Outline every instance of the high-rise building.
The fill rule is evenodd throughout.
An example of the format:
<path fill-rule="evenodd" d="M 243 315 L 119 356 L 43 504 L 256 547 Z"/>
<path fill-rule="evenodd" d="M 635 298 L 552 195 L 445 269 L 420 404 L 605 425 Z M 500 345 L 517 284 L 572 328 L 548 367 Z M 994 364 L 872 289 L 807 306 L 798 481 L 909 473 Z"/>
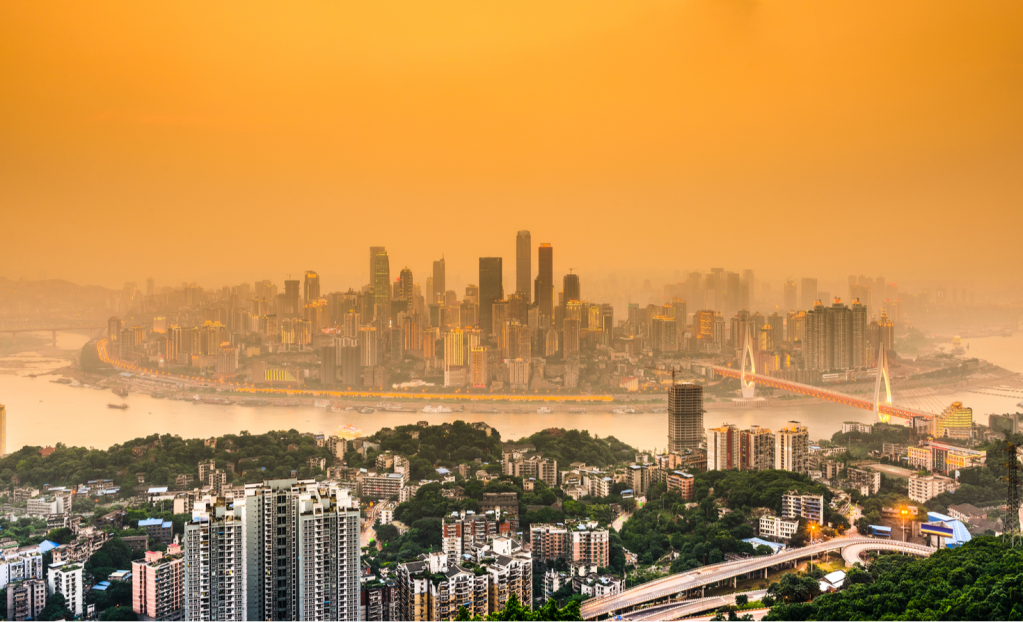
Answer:
<path fill-rule="evenodd" d="M 433 262 L 433 289 L 430 293 L 430 298 L 427 304 L 442 303 L 446 289 L 446 273 L 445 260 L 442 256 L 442 258 Z"/>
<path fill-rule="evenodd" d="M 573 301 L 581 301 L 580 282 L 578 274 L 569 273 L 564 276 L 563 281 L 563 304 Z"/>
<path fill-rule="evenodd" d="M 337 348 L 333 345 L 327 345 L 320 348 L 321 361 L 320 376 L 320 382 L 322 386 L 329 387 L 335 385 L 337 374 Z"/>
<path fill-rule="evenodd" d="M 563 342 L 562 340 L 563 356 L 566 359 L 573 358 L 579 356 L 580 340 L 580 320 L 573 317 L 564 319 L 563 326 Z"/>
<path fill-rule="evenodd" d="M 460 367 L 465 365 L 464 350 L 464 334 L 462 330 L 456 327 L 444 335 L 444 370 L 447 371 L 454 367 Z"/>
<path fill-rule="evenodd" d="M 790 425 L 783 428 L 775 434 L 775 469 L 807 474 L 809 468 L 809 442 L 808 429 L 798 422 L 790 421 Z"/>
<path fill-rule="evenodd" d="M 794 280 L 790 278 L 791 279 L 787 279 L 783 287 L 784 305 L 786 311 L 790 311 L 796 309 L 797 300 L 796 295 L 796 285 Z"/>
<path fill-rule="evenodd" d="M 680 453 L 687 449 L 695 449 L 699 447 L 704 438 L 703 413 L 703 389 L 702 385 L 690 383 L 673 384 L 669 389 L 668 404 L 668 453 Z"/>
<path fill-rule="evenodd" d="M 6 607 L 7 620 L 37 620 L 45 607 L 47 587 L 44 581 L 40 579 L 26 579 L 9 582 L 5 587 L 7 595 L 6 602 L 0 603 Z"/>
<path fill-rule="evenodd" d="M 516 292 L 525 300 L 528 306 L 530 301 L 532 277 L 531 274 L 531 233 L 526 230 L 522 230 L 517 233 L 516 240 Z"/>
<path fill-rule="evenodd" d="M 122 328 L 122 322 L 120 318 L 116 316 L 108 318 L 108 329 L 107 333 L 108 341 L 108 347 L 115 346 L 119 339 Z"/>
<path fill-rule="evenodd" d="M 362 326 L 359 331 L 360 363 L 362 367 L 371 367 L 377 365 L 379 360 L 379 346 L 378 342 L 379 338 L 377 328 L 373 326 Z"/>
<path fill-rule="evenodd" d="M 344 337 L 338 340 L 337 353 L 341 384 L 345 386 L 354 386 L 359 384 L 361 376 L 361 353 L 358 339 L 351 337 Z"/>
<path fill-rule="evenodd" d="M 304 285 L 303 290 L 304 300 L 304 304 L 307 305 L 320 298 L 320 276 L 314 271 L 306 271 L 304 277 Z"/>
<path fill-rule="evenodd" d="M 66 608 L 76 616 L 82 616 L 84 607 L 83 588 L 83 565 L 75 562 L 66 561 L 60 563 L 50 564 L 47 571 L 48 593 L 51 595 L 59 593 L 65 597 Z"/>
<path fill-rule="evenodd" d="M 373 285 L 374 297 L 374 317 L 385 322 L 389 321 L 390 316 L 391 288 L 389 264 L 389 259 L 385 250 L 381 249 L 376 255 L 374 263 Z"/>
<path fill-rule="evenodd" d="M 818 299 L 818 286 L 817 279 L 803 277 L 801 283 L 801 303 L 800 308 L 803 310 L 809 310 L 813 308 L 815 303 Z"/>
<path fill-rule="evenodd" d="M 321 485 L 312 480 L 292 480 L 268 480 L 259 485 L 248 485 L 244 500 L 235 499 L 231 507 L 224 499 L 207 500 L 197 504 L 192 513 L 193 520 L 185 525 L 185 619 L 194 620 L 290 619 L 321 620 L 359 619 L 359 543 L 360 521 L 358 503 L 346 489 Z"/>
<path fill-rule="evenodd" d="M 773 433 L 768 429 L 753 424 L 750 429 L 741 431 L 740 446 L 740 468 L 744 470 L 768 470 L 774 468 L 775 460 L 775 441 Z"/>
<path fill-rule="evenodd" d="M 726 424 L 718 428 L 708 429 L 706 433 L 707 443 L 707 470 L 725 470 L 742 468 L 741 453 L 741 433 L 735 425 Z"/>
<path fill-rule="evenodd" d="M 790 311 L 787 316 L 786 321 L 786 329 L 785 338 L 787 342 L 794 343 L 798 341 L 801 343 L 805 340 L 806 311 Z"/>
<path fill-rule="evenodd" d="M 535 300 L 538 306 L 541 317 L 546 317 L 549 321 L 553 320 L 554 313 L 553 306 L 554 299 L 553 266 L 553 248 L 548 242 L 539 245 L 538 254 L 538 273 L 535 283 Z"/>
<path fill-rule="evenodd" d="M 478 388 L 487 388 L 489 381 L 488 363 L 489 349 L 485 346 L 477 346 L 472 348 L 470 353 L 469 370 L 469 381 L 471 387 Z"/>
<path fill-rule="evenodd" d="M 401 270 L 399 278 L 399 298 L 405 301 L 412 301 L 414 294 L 414 287 L 412 271 L 407 266 Z"/>
<path fill-rule="evenodd" d="M 803 355 L 806 368 L 820 371 L 841 370 L 866 366 L 866 308 L 857 302 L 852 309 L 843 304 L 840 299 L 836 299 L 829 308 L 820 301 L 815 302 L 814 308 L 806 313 L 805 336 Z"/>
<path fill-rule="evenodd" d="M 285 317 L 295 317 L 299 316 L 301 311 L 300 298 L 300 281 L 296 280 L 285 280 L 284 307 L 282 315 Z"/>
<path fill-rule="evenodd" d="M 184 563 L 183 552 L 179 544 L 175 542 L 168 544 L 166 554 L 159 551 L 146 551 L 144 559 L 132 561 L 132 581 L 133 611 L 144 620 L 183 620 L 184 608 Z"/>
<path fill-rule="evenodd" d="M 381 246 L 371 246 L 369 249 L 369 269 L 368 273 L 369 277 L 367 282 L 371 287 L 374 285 L 375 281 L 376 256 L 380 253 L 385 251 L 385 247 Z"/>
<path fill-rule="evenodd" d="M 480 327 L 486 335 L 490 335 L 494 332 L 493 319 L 493 302 L 504 299 L 502 257 L 480 257 L 479 262 L 479 311 Z"/>

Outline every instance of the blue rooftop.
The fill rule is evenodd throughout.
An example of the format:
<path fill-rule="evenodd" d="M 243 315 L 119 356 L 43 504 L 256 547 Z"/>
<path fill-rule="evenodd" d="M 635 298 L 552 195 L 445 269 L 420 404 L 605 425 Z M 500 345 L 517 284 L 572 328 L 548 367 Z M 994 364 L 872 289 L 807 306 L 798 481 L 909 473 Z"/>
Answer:
<path fill-rule="evenodd" d="M 44 553 L 57 547 L 60 544 L 47 540 L 45 540 L 39 544 L 40 553 Z"/>
<path fill-rule="evenodd" d="M 436 469 L 436 472 L 441 475 L 447 475 L 451 473 L 448 469 L 441 467 L 440 467 Z"/>
<path fill-rule="evenodd" d="M 157 526 L 162 527 L 164 523 L 163 519 L 157 518 L 151 518 L 149 519 L 144 519 L 139 521 L 138 526 L 141 527 L 148 527 L 152 526 L 157 527 Z"/>
<path fill-rule="evenodd" d="M 168 492 L 168 487 L 164 486 L 165 487 L 150 487 L 148 490 L 148 494 L 160 494 Z"/>

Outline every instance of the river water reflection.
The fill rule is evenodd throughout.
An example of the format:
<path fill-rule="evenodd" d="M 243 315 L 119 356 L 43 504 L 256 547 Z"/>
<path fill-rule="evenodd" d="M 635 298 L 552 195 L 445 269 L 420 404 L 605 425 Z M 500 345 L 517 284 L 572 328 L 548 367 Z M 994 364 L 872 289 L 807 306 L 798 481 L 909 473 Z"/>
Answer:
<path fill-rule="evenodd" d="M 255 434 L 277 429 L 330 433 L 342 425 L 352 425 L 368 435 L 383 427 L 401 425 L 424 420 L 434 424 L 458 420 L 483 421 L 497 429 L 505 439 L 519 438 L 550 427 L 585 429 L 598 436 L 613 436 L 640 449 L 664 449 L 667 442 L 667 414 L 611 414 L 609 406 L 587 407 L 588 413 L 568 413 L 568 407 L 553 406 L 554 414 L 525 413 L 475 414 L 468 412 L 444 414 L 376 412 L 368 415 L 355 412 L 334 413 L 310 406 L 288 407 L 257 407 L 209 405 L 153 398 L 137 393 L 122 399 L 108 390 L 76 388 L 50 382 L 54 375 L 26 376 L 32 370 L 40 372 L 60 367 L 45 351 L 13 357 L 32 366 L 11 374 L 0 374 L 0 400 L 7 408 L 7 451 L 13 451 L 27 444 L 43 446 L 59 443 L 100 448 L 155 433 L 178 434 L 185 438 L 199 438 L 248 431 Z M 801 403 L 792 405 L 758 409 L 738 408 L 711 408 L 705 416 L 705 427 L 715 427 L 726 422 L 745 427 L 754 424 L 776 429 L 795 419 L 810 427 L 811 438 L 829 438 L 845 421 L 872 422 L 872 413 L 832 403 Z M 940 397 L 944 403 L 959 399 L 974 407 L 977 420 L 986 423 L 986 413 L 1015 411 L 1015 400 L 981 395 L 963 391 Z M 984 348 L 999 358 L 1002 366 L 1019 371 L 1023 369 L 1019 348 L 1010 343 L 974 345 L 970 354 L 979 355 Z M 59 334 L 58 349 L 78 350 L 88 339 L 83 335 Z M 127 410 L 109 409 L 107 404 L 122 401 L 130 405 Z M 1008 341 L 1016 338 L 993 338 Z"/>

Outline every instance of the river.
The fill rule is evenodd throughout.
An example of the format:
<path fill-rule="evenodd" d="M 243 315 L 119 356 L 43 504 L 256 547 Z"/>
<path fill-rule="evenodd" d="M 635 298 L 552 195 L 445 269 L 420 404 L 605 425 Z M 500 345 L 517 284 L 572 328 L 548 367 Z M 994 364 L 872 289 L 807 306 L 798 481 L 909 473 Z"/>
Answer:
<path fill-rule="evenodd" d="M 616 415 L 608 412 L 609 406 L 587 407 L 588 413 L 568 413 L 568 406 L 552 406 L 554 414 L 474 414 L 470 412 L 443 414 L 377 412 L 365 415 L 354 412 L 334 413 L 316 407 L 257 407 L 209 405 L 162 399 L 134 393 L 123 399 L 106 390 L 77 388 L 51 382 L 57 375 L 41 375 L 65 365 L 47 348 L 0 359 L 0 362 L 23 361 L 27 366 L 14 373 L 0 373 L 0 402 L 7 408 L 7 452 L 28 445 L 44 446 L 58 443 L 99 448 L 156 433 L 172 433 L 187 438 L 201 438 L 246 431 L 256 434 L 280 428 L 328 434 L 342 425 L 352 425 L 368 435 L 383 427 L 401 425 L 424 420 L 434 424 L 458 420 L 483 421 L 497 429 L 505 439 L 517 439 L 551 427 L 587 430 L 602 437 L 611 436 L 643 450 L 664 450 L 667 442 L 667 414 Z M 705 427 L 715 427 L 727 422 L 744 427 L 755 424 L 776 430 L 794 420 L 809 426 L 812 439 L 827 438 L 840 429 L 843 421 L 872 422 L 873 413 L 837 404 L 801 402 L 797 404 L 756 409 L 742 408 L 715 408 L 705 414 Z M 1010 338 L 996 337 L 970 340 L 972 355 L 988 359 L 1013 371 L 1023 371 L 1023 333 Z M 944 404 L 958 399 L 974 408 L 976 421 L 987 423 L 987 414 L 1015 411 L 1016 399 L 977 394 L 963 390 L 938 397 Z M 59 333 L 57 348 L 66 352 L 80 349 L 89 340 L 85 335 Z M 130 407 L 126 410 L 109 409 L 107 404 L 124 401 Z M 897 385 L 893 387 L 896 403 L 900 403 Z M 42 374 L 31 379 L 28 373 Z"/>

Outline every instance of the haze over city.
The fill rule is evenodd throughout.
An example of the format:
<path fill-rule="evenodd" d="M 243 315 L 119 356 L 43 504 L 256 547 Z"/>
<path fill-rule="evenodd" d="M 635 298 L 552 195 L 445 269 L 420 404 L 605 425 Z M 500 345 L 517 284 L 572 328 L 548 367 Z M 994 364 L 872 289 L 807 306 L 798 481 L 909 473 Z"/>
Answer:
<path fill-rule="evenodd" d="M 0 620 L 727 620 L 1023 619 L 1023 472 L 1023 46 L 1021 2 L 734 0 L 452 2 L 99 2 L 63 5 L 7 0 L 0 13 Z"/>
<path fill-rule="evenodd" d="M 581 273 L 648 275 L 718 265 L 751 265 L 766 277 L 800 276 L 809 262 L 821 277 L 857 271 L 913 278 L 1014 278 L 1023 256 L 1014 236 L 1023 224 L 1021 43 L 1015 26 L 1023 17 L 1019 3 L 737 2 L 442 4 L 312 4 L 307 6 L 104 3 L 52 9 L 36 3 L 5 3 L 0 28 L 0 62 L 7 87 L 0 99 L 0 192 L 7 248 L 0 277 L 54 277 L 117 288 L 123 280 L 155 276 L 161 283 L 198 280 L 207 286 L 316 268 L 334 288 L 358 285 L 365 245 L 384 244 L 399 262 L 421 270 L 443 252 L 453 273 L 471 283 L 476 257 L 510 255 L 509 229 L 531 229 L 538 240 L 553 242 Z"/>

